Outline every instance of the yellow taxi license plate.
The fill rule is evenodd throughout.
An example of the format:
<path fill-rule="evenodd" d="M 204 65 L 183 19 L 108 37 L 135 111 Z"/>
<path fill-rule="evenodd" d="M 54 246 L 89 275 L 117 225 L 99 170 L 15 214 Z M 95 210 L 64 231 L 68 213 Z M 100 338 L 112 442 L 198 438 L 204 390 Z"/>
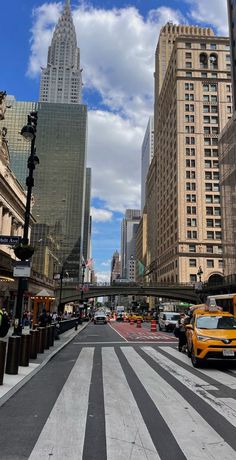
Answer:
<path fill-rule="evenodd" d="M 231 357 L 235 355 L 233 354 L 235 354 L 233 350 L 223 350 L 223 356 L 227 356 Z"/>

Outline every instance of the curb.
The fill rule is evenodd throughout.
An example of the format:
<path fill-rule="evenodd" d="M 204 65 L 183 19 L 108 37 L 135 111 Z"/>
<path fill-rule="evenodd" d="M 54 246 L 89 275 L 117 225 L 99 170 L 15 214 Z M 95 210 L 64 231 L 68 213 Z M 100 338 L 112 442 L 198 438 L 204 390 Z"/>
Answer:
<path fill-rule="evenodd" d="M 5 404 L 5 402 L 11 398 L 21 387 L 25 384 L 44 367 L 54 356 L 68 344 L 82 331 L 88 326 L 89 322 L 87 322 L 84 326 L 71 337 L 55 350 L 53 350 L 51 354 L 46 357 L 45 360 L 34 369 L 26 376 L 19 382 L 14 386 L 4 395 L 0 398 L 0 407 Z"/>

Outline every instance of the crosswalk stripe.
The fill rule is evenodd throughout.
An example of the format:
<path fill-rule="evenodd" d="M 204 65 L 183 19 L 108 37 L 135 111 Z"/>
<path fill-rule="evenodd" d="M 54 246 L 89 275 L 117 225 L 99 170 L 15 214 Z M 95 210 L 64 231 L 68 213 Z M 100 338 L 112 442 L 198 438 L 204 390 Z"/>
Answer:
<path fill-rule="evenodd" d="M 40 460 L 50 458 L 54 460 L 60 460 L 64 459 L 75 460 L 82 459 L 84 440 L 88 406 L 89 386 L 93 364 L 93 360 L 94 348 L 83 348 L 52 410 L 46 423 L 28 460 Z M 82 396 L 80 399 L 78 396 L 78 391 Z"/>
<path fill-rule="evenodd" d="M 226 404 L 224 399 L 216 397 L 209 393 L 209 391 L 214 390 L 218 390 L 217 388 L 208 384 L 204 381 L 200 379 L 195 375 L 187 371 L 183 368 L 167 358 L 163 355 L 155 350 L 151 347 L 142 347 L 143 350 L 157 362 L 160 366 L 166 370 L 178 380 L 182 383 L 188 388 L 195 393 L 215 410 L 234 426 L 236 427 L 236 415 L 235 408 Z"/>
<path fill-rule="evenodd" d="M 193 391 L 197 393 L 201 393 L 202 391 L 211 390 L 217 391 L 219 389 L 213 385 L 209 385 L 209 383 L 190 372 L 186 370 L 182 367 L 180 365 L 176 364 L 165 356 L 153 348 L 149 346 L 140 347 L 159 364 L 176 378 Z"/>
<path fill-rule="evenodd" d="M 187 401 L 146 363 L 132 347 L 120 347 L 127 360 L 151 398 L 167 424 L 170 428 L 174 437 L 188 460 L 213 460 L 220 460 L 223 458 L 229 460 L 234 459 L 235 452 L 224 440 L 199 414 Z"/>
<path fill-rule="evenodd" d="M 216 370 L 217 369 L 213 369 L 207 368 L 209 369 L 198 369 L 198 373 L 199 372 L 209 377 L 210 377 L 219 383 L 224 385 L 230 388 L 231 389 L 236 389 L 236 377 L 233 376 L 225 372 Z M 167 353 L 176 358 L 187 365 L 188 366 L 192 368 L 191 360 L 185 355 L 184 354 L 179 352 L 173 348 L 168 346 L 166 347 L 159 347 Z"/>
<path fill-rule="evenodd" d="M 113 348 L 104 348 L 102 349 L 103 367 L 103 376 L 104 398 L 106 430 L 107 460 L 159 460 L 160 458 L 156 450 L 143 419 L 129 386 L 119 361 Z"/>

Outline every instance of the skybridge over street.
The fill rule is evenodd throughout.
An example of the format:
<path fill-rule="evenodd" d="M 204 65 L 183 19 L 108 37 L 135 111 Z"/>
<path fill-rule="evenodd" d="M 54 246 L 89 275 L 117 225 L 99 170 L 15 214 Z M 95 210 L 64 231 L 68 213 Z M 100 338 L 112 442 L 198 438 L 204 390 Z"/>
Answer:
<path fill-rule="evenodd" d="M 162 297 L 168 299 L 173 299 L 182 301 L 186 301 L 194 304 L 201 303 L 200 292 L 196 290 L 194 284 L 170 284 L 144 285 L 133 283 L 125 285 L 106 285 L 86 285 L 83 287 L 83 300 L 85 301 L 91 298 L 114 296 L 122 295 L 127 296 L 139 296 L 143 297 L 147 296 L 158 297 Z M 61 303 L 64 304 L 72 302 L 79 302 L 81 298 L 81 290 L 82 288 L 68 285 L 64 285 L 62 290 L 61 297 Z"/>

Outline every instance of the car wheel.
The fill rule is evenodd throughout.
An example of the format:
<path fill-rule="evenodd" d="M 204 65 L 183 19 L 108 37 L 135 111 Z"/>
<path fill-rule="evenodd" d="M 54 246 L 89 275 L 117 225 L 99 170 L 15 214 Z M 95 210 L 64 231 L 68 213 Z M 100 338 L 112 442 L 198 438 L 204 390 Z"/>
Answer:
<path fill-rule="evenodd" d="M 193 348 L 192 347 L 191 356 L 191 360 L 193 367 L 198 368 L 200 368 L 203 364 L 203 360 L 196 357 L 195 353 Z"/>

